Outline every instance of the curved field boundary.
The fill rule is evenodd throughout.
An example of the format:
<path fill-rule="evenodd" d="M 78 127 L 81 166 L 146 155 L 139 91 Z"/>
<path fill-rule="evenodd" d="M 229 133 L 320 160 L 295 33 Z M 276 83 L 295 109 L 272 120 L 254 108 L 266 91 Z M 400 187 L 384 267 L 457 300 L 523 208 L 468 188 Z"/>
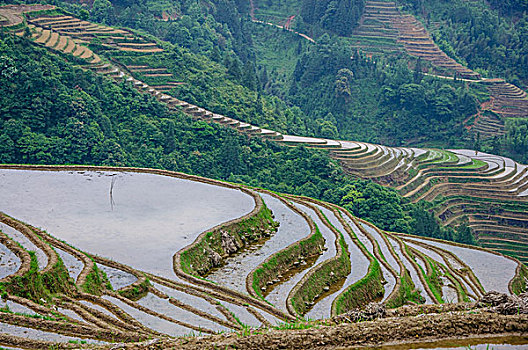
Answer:
<path fill-rule="evenodd" d="M 143 329 L 133 325 L 132 323 L 125 322 L 119 318 L 111 316 L 97 309 L 74 300 L 64 300 L 62 297 L 57 303 L 62 307 L 71 310 L 81 317 L 89 326 L 93 325 L 104 329 L 115 330 L 123 332 L 133 332 L 141 335 L 147 337 L 151 335 L 151 333 L 147 332 Z"/>
<path fill-rule="evenodd" d="M 189 180 L 214 185 L 220 186 L 232 189 L 251 192 L 241 185 L 237 185 L 197 176 L 166 170 L 131 167 L 84 166 L 82 165 L 8 165 L 2 164 L 0 169 L 26 170 L 49 171 L 86 171 L 129 172 L 153 174 Z M 244 294 L 234 291 L 230 289 L 196 277 L 188 275 L 181 269 L 180 260 L 177 252 L 173 258 L 174 270 L 177 276 L 195 284 L 207 287 L 209 289 L 220 291 L 237 299 L 242 300 L 275 316 L 283 320 L 295 320 L 290 316 L 285 314 L 266 303 Z M 241 221 L 242 217 L 232 221 Z M 262 201 L 258 195 L 256 199 Z M 228 222 L 223 225 L 227 225 L 233 222 Z"/>
<path fill-rule="evenodd" d="M 135 282 L 118 290 L 117 292 L 131 299 L 135 299 L 140 296 L 146 293 L 148 288 L 148 282 L 145 274 L 133 268 L 106 258 L 101 257 L 96 255 L 89 255 L 90 259 L 88 260 L 96 262 L 102 265 L 108 266 L 116 269 L 124 271 L 133 275 L 138 279 Z M 78 284 L 82 284 L 78 282 Z"/>
<path fill-rule="evenodd" d="M 246 278 L 246 288 L 251 295 L 257 298 L 262 297 L 261 291 L 269 282 L 277 279 L 279 275 L 283 275 L 295 266 L 294 263 L 304 258 L 311 256 L 320 254 L 325 243 L 324 237 L 320 233 L 312 219 L 305 213 L 280 196 L 270 191 L 261 191 L 278 199 L 291 210 L 303 217 L 310 227 L 310 233 L 303 239 L 293 243 L 270 256 L 249 273 Z"/>
<path fill-rule="evenodd" d="M 321 262 L 306 273 L 303 277 L 291 290 L 287 298 L 287 307 L 290 313 L 294 314 L 303 315 L 310 309 L 310 304 L 320 296 L 324 294 L 324 287 L 336 284 L 350 273 L 351 265 L 346 244 L 342 235 L 318 209 L 310 203 L 313 200 L 303 197 L 287 196 L 297 202 L 306 206 L 315 211 L 319 218 L 332 232 L 336 237 L 335 245 L 336 247 L 336 255 Z M 321 277 L 325 282 L 320 281 Z"/>
<path fill-rule="evenodd" d="M 448 244 L 463 248 L 470 249 L 475 249 L 480 250 L 484 252 L 490 253 L 510 260 L 517 264 L 516 273 L 513 279 L 509 283 L 508 288 L 511 294 L 519 294 L 519 292 L 514 292 L 513 287 L 514 281 L 519 278 L 522 272 L 522 268 L 525 267 L 518 259 L 508 256 L 496 251 L 484 248 L 478 246 L 474 246 L 456 242 L 447 241 L 435 238 L 419 236 L 410 234 L 396 233 L 392 234 L 396 236 L 416 238 L 429 240 L 434 241 L 440 243 Z"/>
<path fill-rule="evenodd" d="M 229 320 L 225 320 L 200 310 L 194 307 L 184 303 L 175 298 L 170 297 L 161 291 L 151 286 L 148 291 L 161 298 L 169 301 L 173 305 L 179 308 L 190 312 L 203 318 L 224 326 L 231 329 L 241 329 L 240 325 L 236 322 L 233 322 Z M 210 297 L 206 298 L 203 294 L 201 297 L 205 300 L 218 308 L 220 305 L 216 304 L 216 301 Z M 196 293 L 188 293 L 194 295 L 198 293 Z"/>
<path fill-rule="evenodd" d="M 413 247 L 408 246 L 409 250 L 414 257 L 421 260 L 425 266 L 425 271 L 420 267 L 420 271 L 424 278 L 428 287 L 428 290 L 432 293 L 431 298 L 436 303 L 443 303 L 444 301 L 442 297 L 442 287 L 439 274 L 440 270 L 440 264 L 435 261 L 428 256 L 417 249 Z"/>
<path fill-rule="evenodd" d="M 222 232 L 227 233 L 244 247 L 246 243 L 242 237 L 246 237 L 250 234 L 246 232 L 239 232 L 238 228 L 244 225 L 248 225 L 249 220 L 257 219 L 267 210 L 269 211 L 258 194 L 242 187 L 241 191 L 251 196 L 255 202 L 255 206 L 251 212 L 243 216 L 218 225 L 201 233 L 193 243 L 182 249 L 174 255 L 174 261 L 180 263 L 173 268 L 189 275 L 206 276 L 211 269 L 216 266 L 220 266 L 221 262 L 215 263 L 210 256 L 216 252 L 219 260 L 223 260 L 224 256 L 229 255 L 220 245 L 214 243 L 221 243 L 222 239 Z M 222 254 L 216 251 L 221 250 Z"/>
<path fill-rule="evenodd" d="M 107 293 L 107 295 L 111 296 L 117 299 L 131 307 L 135 309 L 160 319 L 191 329 L 198 332 L 202 332 L 210 334 L 214 334 L 215 332 L 206 328 L 193 325 L 183 321 L 178 320 L 163 314 L 157 312 L 141 305 L 125 297 L 124 297 L 117 293 Z M 232 325 L 228 328 L 238 328 Z"/>
<path fill-rule="evenodd" d="M 364 229 L 360 223 L 366 224 L 372 228 L 377 231 L 380 236 L 388 246 L 390 253 L 398 263 L 401 269 L 401 263 L 400 259 L 393 250 L 388 241 L 384 237 L 384 233 L 374 225 L 369 222 L 359 218 L 355 218 L 353 220 L 360 231 L 370 240 L 373 245 L 374 254 L 379 262 L 392 274 L 395 279 L 395 285 L 389 296 L 385 299 L 385 303 L 396 298 L 398 293 L 401 286 L 401 276 L 384 258 L 381 251 L 381 247 L 379 246 L 379 242 L 372 237 L 368 231 Z"/>
<path fill-rule="evenodd" d="M 207 289 L 203 287 L 195 285 L 188 285 L 179 283 L 169 279 L 148 274 L 149 279 L 166 287 L 185 293 L 204 299 L 212 305 L 216 307 L 218 303 L 216 299 L 224 301 L 238 306 L 247 307 L 250 301 L 256 300 L 245 296 L 242 298 L 236 295 L 236 293 L 229 293 L 216 289 Z M 178 303 L 173 297 L 169 301 L 178 307 L 182 308 L 185 306 L 181 303 Z M 202 316 L 203 312 L 197 312 L 198 316 Z M 262 309 L 260 306 L 252 305 L 255 307 Z M 208 318 L 207 314 L 202 317 Z M 188 311 L 194 312 L 190 308 Z M 266 309 L 265 311 L 269 313 Z"/>
<path fill-rule="evenodd" d="M 6 214 L 0 213 L 0 222 L 1 222 L 15 229 L 21 233 L 46 255 L 48 260 L 47 264 L 40 272 L 44 274 L 53 270 L 54 266 L 59 262 L 59 258 L 56 252 L 40 237 L 35 233 L 32 229 L 21 222 L 12 218 Z"/>
<path fill-rule="evenodd" d="M 73 248 L 69 245 L 55 238 L 46 232 L 32 226 L 28 225 L 30 228 L 46 241 L 52 245 L 52 246 L 57 247 L 72 255 L 81 261 L 84 265 L 82 270 L 77 278 L 76 285 L 81 286 L 86 282 L 86 278 L 88 274 L 92 271 L 93 267 L 93 262 L 89 257 L 84 254 Z"/>
<path fill-rule="evenodd" d="M 332 315 L 338 315 L 345 312 L 365 305 L 383 296 L 384 288 L 381 282 L 382 277 L 382 273 L 379 265 L 379 261 L 368 251 L 348 224 L 343 219 L 341 213 L 344 212 L 351 220 L 355 222 L 354 217 L 345 209 L 335 206 L 340 209 L 338 218 L 345 229 L 357 246 L 369 261 L 369 266 L 366 275 L 355 283 L 349 286 L 336 297 L 332 303 Z"/>
<path fill-rule="evenodd" d="M 453 253 L 441 248 L 421 242 L 417 241 L 412 242 L 416 244 L 425 248 L 433 251 L 442 256 L 449 270 L 467 283 L 475 293 L 475 299 L 476 299 L 485 294 L 485 290 L 471 268 L 456 255 Z M 450 257 L 463 267 L 463 273 L 454 267 L 446 256 Z"/>
<path fill-rule="evenodd" d="M 374 225 L 369 222 L 359 218 L 354 217 L 353 221 L 355 222 L 359 230 L 369 239 L 373 246 L 374 255 L 379 262 L 398 280 L 398 274 L 390 264 L 383 258 L 379 244 L 372 236 L 368 231 L 364 229 L 360 223 L 364 223 L 364 224 L 368 225 L 374 229 L 381 235 L 381 231 Z"/>
<path fill-rule="evenodd" d="M 399 237 L 393 234 L 392 237 L 397 241 L 401 248 L 403 254 L 408 260 L 410 262 L 419 278 L 426 292 L 432 301 L 436 304 L 439 303 L 437 299 L 426 280 L 424 274 L 424 272 L 419 264 L 415 261 L 415 256 L 408 245 Z"/>
<path fill-rule="evenodd" d="M 31 258 L 30 254 L 16 242 L 9 237 L 4 233 L 0 231 L 0 243 L 6 247 L 12 252 L 21 260 L 21 264 L 19 268 L 16 272 L 1 279 L 0 278 L 0 282 L 4 282 L 9 280 L 13 277 L 20 276 L 24 275 L 30 270 Z"/>
<path fill-rule="evenodd" d="M 466 286 L 466 283 L 475 293 L 472 297 L 476 300 L 478 299 L 477 295 L 482 296 L 485 292 L 475 275 L 470 276 L 471 283 L 458 271 L 451 264 L 446 256 L 448 255 L 454 258 L 459 263 L 462 261 L 456 256 L 442 249 L 432 249 L 435 247 L 416 241 L 411 241 L 407 240 L 406 242 L 412 243 L 418 246 L 431 251 L 441 256 L 443 262 L 435 259 L 427 253 L 419 251 L 413 248 L 410 248 L 415 252 L 419 252 L 424 257 L 431 261 L 432 266 L 436 265 L 439 271 L 444 271 L 444 276 L 450 280 L 456 288 L 459 302 L 465 301 L 469 292 Z M 472 273 L 471 269 L 467 265 L 462 262 L 462 265 L 465 271 Z"/>
<path fill-rule="evenodd" d="M 406 288 L 414 287 L 414 283 L 412 281 L 400 256 L 396 252 L 390 241 L 388 239 L 385 231 L 378 230 L 379 234 L 387 246 L 391 254 L 395 260 L 398 264 L 400 270 L 399 273 L 396 277 L 396 284 L 392 292 L 386 299 L 384 303 L 387 305 L 396 306 L 401 306 L 405 302 L 405 298 Z M 405 286 L 406 283 L 412 285 Z"/>
<path fill-rule="evenodd" d="M 0 322 L 17 325 L 17 326 L 31 328 L 56 333 L 69 336 L 83 337 L 108 341 L 114 341 L 118 339 L 123 341 L 134 342 L 141 341 L 141 336 L 138 334 L 121 332 L 114 330 L 103 329 L 96 327 L 71 323 L 34 318 L 14 314 L 0 313 Z"/>
<path fill-rule="evenodd" d="M 61 297 L 62 300 L 69 302 L 78 303 L 86 309 L 90 309 L 90 313 L 97 315 L 97 317 L 105 320 L 119 327 L 127 329 L 133 329 L 137 334 L 160 335 L 160 333 L 153 330 L 144 325 L 129 314 L 111 302 L 100 297 L 84 293 L 79 293 L 76 297 L 77 301 L 67 297 Z M 115 317 L 106 314 L 89 306 L 82 304 L 77 300 L 83 300 L 99 306 L 106 310 Z"/>

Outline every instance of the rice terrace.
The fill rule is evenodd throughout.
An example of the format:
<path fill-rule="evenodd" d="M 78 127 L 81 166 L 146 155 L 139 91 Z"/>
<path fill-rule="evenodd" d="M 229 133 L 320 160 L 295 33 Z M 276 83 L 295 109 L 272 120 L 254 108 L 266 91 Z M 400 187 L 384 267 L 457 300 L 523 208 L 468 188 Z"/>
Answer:
<path fill-rule="evenodd" d="M 460 22 L 442 17 L 447 12 L 468 19 L 483 5 L 491 18 L 513 18 L 507 34 L 528 29 L 526 12 L 507 13 L 496 1 L 455 1 L 457 12 L 439 1 L 253 1 L 117 1 L 43 1 L 39 4 L 0 2 L 0 203 L 0 349 L 381 349 L 519 349 L 528 348 L 528 153 L 526 75 L 506 65 L 499 75 L 489 66 L 450 41 L 451 36 L 475 45 Z M 528 57 L 525 44 L 516 44 L 522 62 Z M 409 118 L 405 131 L 397 131 L 399 118 Z M 419 109 L 436 111 L 423 116 Z"/>

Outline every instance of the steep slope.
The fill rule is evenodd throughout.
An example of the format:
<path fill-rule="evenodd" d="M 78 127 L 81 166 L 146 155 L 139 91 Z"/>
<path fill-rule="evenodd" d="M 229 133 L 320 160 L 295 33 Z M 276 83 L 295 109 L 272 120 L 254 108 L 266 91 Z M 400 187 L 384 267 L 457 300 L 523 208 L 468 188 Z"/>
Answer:
<path fill-rule="evenodd" d="M 282 196 L 263 190 L 255 191 L 246 187 L 179 173 L 150 169 L 82 166 L 56 166 L 4 165 L 0 171 L 2 177 L 0 209 L 25 221 L 1 213 L 2 246 L 21 261 L 14 269 L 6 265 L 2 288 L 9 307 L 1 312 L 4 333 L 0 344 L 36 348 L 81 343 L 107 344 L 118 341 L 137 346 L 152 337 L 166 341 L 191 333 L 207 334 L 276 325 L 283 321 L 293 321 L 298 314 L 316 318 L 326 318 L 380 299 L 389 307 L 400 306 L 408 300 L 431 303 L 476 300 L 492 288 L 508 293 L 521 291 L 526 270 L 518 261 L 492 252 L 446 242 L 384 232 L 354 217 L 342 208 L 305 197 Z M 34 243 L 36 252 L 47 260 L 39 270 L 34 253 L 28 253 L 24 238 Z M 280 291 L 273 303 L 265 302 L 275 291 Z M 175 232 L 173 220 L 185 226 Z M 28 191 L 19 193 L 20 183 L 24 183 Z M 110 186 L 110 193 L 100 190 Z M 296 224 L 288 226 L 295 216 Z"/>

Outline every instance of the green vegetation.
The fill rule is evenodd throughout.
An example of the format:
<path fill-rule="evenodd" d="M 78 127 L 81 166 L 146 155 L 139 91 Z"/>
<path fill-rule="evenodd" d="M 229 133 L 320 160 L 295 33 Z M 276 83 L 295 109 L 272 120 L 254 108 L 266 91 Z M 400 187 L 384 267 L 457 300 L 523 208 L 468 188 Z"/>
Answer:
<path fill-rule="evenodd" d="M 333 314 L 340 314 L 356 308 L 362 307 L 370 302 L 375 301 L 383 296 L 384 292 L 384 288 L 381 282 L 382 278 L 382 274 L 380 264 L 376 258 L 372 257 L 368 270 L 367 275 L 347 288 L 342 294 L 340 294 L 333 304 Z"/>
<path fill-rule="evenodd" d="M 94 262 L 93 268 L 90 272 L 86 277 L 86 281 L 80 286 L 83 291 L 87 293 L 97 295 L 102 295 L 106 288 L 107 290 L 110 283 L 104 271 L 100 270 Z"/>
<path fill-rule="evenodd" d="M 18 296 L 40 303 L 44 300 L 48 302 L 56 295 L 60 294 L 71 295 L 75 288 L 70 281 L 68 272 L 60 258 L 52 269 L 43 273 L 39 272 L 38 262 L 34 252 L 30 251 L 31 261 L 29 271 L 22 276 L 14 276 L 9 281 L 0 283 L 0 294 L 8 293 L 12 295 Z"/>
<path fill-rule="evenodd" d="M 423 268 L 419 265 L 426 282 L 433 294 L 435 298 L 439 303 L 443 303 L 442 294 L 442 283 L 440 277 L 440 273 L 438 263 L 427 256 L 423 254 L 418 251 L 413 249 L 414 254 L 419 256 L 426 266 L 426 271 L 423 271 Z"/>
<path fill-rule="evenodd" d="M 400 285 L 397 293 L 392 299 L 387 302 L 387 307 L 392 308 L 398 307 L 404 305 L 408 301 L 418 304 L 424 303 L 425 301 L 424 297 L 421 295 L 419 290 L 417 290 L 408 271 L 405 269 L 403 273 L 399 276 L 400 278 Z"/>
<path fill-rule="evenodd" d="M 245 218 L 241 221 L 221 226 L 212 231 L 205 234 L 198 238 L 200 240 L 181 251 L 181 267 L 184 272 L 196 276 L 205 276 L 213 268 L 221 265 L 224 257 L 234 253 L 233 251 L 227 251 L 223 242 L 227 236 L 233 241 L 237 251 L 244 246 L 250 245 L 260 240 L 269 236 L 273 230 L 276 230 L 277 223 L 273 221 L 271 212 L 264 203 L 259 211 L 253 217 Z"/>
<path fill-rule="evenodd" d="M 270 281 L 276 279 L 279 274 L 285 275 L 284 273 L 293 268 L 296 262 L 298 262 L 302 259 L 306 259 L 320 253 L 325 241 L 319 229 L 316 224 L 315 228 L 315 232 L 306 238 L 295 243 L 276 253 L 255 269 L 252 275 L 252 288 L 257 295 L 262 297 L 262 288 Z"/>
<path fill-rule="evenodd" d="M 311 270 L 308 274 L 292 291 L 289 296 L 292 305 L 298 315 L 304 315 L 311 307 L 313 301 L 325 293 L 325 287 L 331 288 L 331 286 L 340 282 L 351 272 L 351 264 L 347 245 L 341 233 L 339 233 L 338 243 L 340 247 L 338 248 L 336 256 L 321 263 Z M 330 222 L 325 218 L 328 223 Z"/>
<path fill-rule="evenodd" d="M 5 112 L 0 119 L 0 163 L 58 164 L 86 164 L 148 167 L 172 170 L 261 187 L 280 192 L 307 196 L 343 205 L 355 215 L 365 218 L 384 230 L 412 233 L 413 225 L 409 224 L 414 214 L 409 215 L 414 205 L 409 205 L 394 191 L 368 181 L 348 178 L 329 157 L 327 151 L 284 147 L 255 138 L 250 138 L 218 125 L 193 120 L 182 113 L 170 113 L 166 107 L 148 95 L 141 95 L 128 84 L 116 84 L 102 77 L 76 67 L 61 58 L 31 44 L 24 39 L 8 36 L 0 37 L 4 64 L 0 78 L 0 104 Z"/>
<path fill-rule="evenodd" d="M 145 296 L 148 292 L 151 285 L 149 279 L 145 278 L 138 284 L 135 283 L 119 291 L 118 293 L 123 296 L 131 300 L 135 301 L 140 299 Z"/>
<path fill-rule="evenodd" d="M 511 5 L 515 2 L 520 3 L 522 1 L 491 1 L 492 6 L 497 6 L 501 9 L 503 14 L 520 11 L 515 17 L 501 16 L 498 12 L 493 10 L 487 2 L 481 1 L 470 1 L 456 0 L 448 2 L 433 0 L 424 0 L 422 1 L 409 1 L 415 5 L 407 7 L 417 14 L 424 17 L 428 25 L 436 22 L 437 26 L 429 26 L 436 41 L 442 49 L 449 48 L 453 50 L 446 50 L 448 54 L 453 53 L 471 68 L 483 73 L 489 77 L 501 77 L 516 85 L 524 85 L 528 80 L 528 64 L 527 60 L 528 40 L 525 34 L 528 29 L 528 16 L 522 13 L 523 6 Z"/>
<path fill-rule="evenodd" d="M 528 269 L 526 265 L 522 265 L 521 264 L 519 273 L 514 279 L 511 286 L 512 287 L 512 291 L 516 294 L 520 294 L 527 291 L 527 287 L 528 273 Z"/>
<path fill-rule="evenodd" d="M 305 23 L 314 27 L 311 31 L 318 31 L 322 29 L 344 36 L 351 34 L 353 30 L 357 25 L 360 19 L 364 9 L 364 0 L 339 0 L 335 1 L 329 0 L 301 0 L 300 15 Z"/>

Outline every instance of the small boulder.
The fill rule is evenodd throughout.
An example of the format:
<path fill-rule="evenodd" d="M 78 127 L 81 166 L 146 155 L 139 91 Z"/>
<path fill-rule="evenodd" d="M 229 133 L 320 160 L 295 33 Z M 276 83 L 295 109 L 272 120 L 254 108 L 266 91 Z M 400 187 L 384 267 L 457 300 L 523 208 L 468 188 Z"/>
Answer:
<path fill-rule="evenodd" d="M 221 244 L 223 249 L 226 254 L 230 255 L 238 251 L 240 247 L 238 243 L 235 238 L 225 231 L 221 231 Z"/>

